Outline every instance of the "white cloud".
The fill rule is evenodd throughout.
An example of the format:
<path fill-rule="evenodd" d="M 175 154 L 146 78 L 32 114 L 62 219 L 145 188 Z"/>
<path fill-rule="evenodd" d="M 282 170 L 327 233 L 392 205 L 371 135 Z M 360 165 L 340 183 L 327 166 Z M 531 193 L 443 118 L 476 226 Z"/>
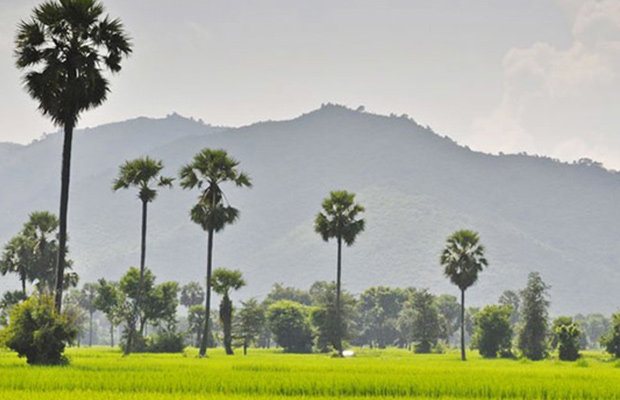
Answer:
<path fill-rule="evenodd" d="M 488 151 L 525 151 L 557 157 L 568 160 L 583 157 L 599 159 L 612 168 L 620 168 L 620 111 L 618 107 L 620 103 L 620 0 L 586 1 L 563 0 L 558 2 L 572 20 L 572 41 L 566 48 L 560 48 L 548 43 L 538 42 L 527 48 L 513 48 L 508 51 L 503 59 L 504 91 L 501 102 L 488 116 L 476 120 L 473 125 L 473 147 Z"/>

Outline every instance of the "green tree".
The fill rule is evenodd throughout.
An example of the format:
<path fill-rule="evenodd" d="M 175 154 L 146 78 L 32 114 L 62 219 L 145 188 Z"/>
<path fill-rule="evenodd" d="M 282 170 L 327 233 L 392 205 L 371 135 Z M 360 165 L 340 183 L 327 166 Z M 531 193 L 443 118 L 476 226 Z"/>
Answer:
<path fill-rule="evenodd" d="M 188 313 L 188 318 L 189 332 L 195 335 L 195 346 L 199 348 L 201 341 L 203 328 L 204 328 L 205 313 L 205 309 L 203 305 L 194 305 L 189 308 Z"/>
<path fill-rule="evenodd" d="M 286 287 L 279 283 L 275 283 L 272 288 L 263 301 L 263 305 L 266 307 L 278 301 L 283 300 L 288 300 L 300 303 L 308 306 L 312 304 L 312 301 L 310 297 L 310 293 L 308 291 L 300 289 L 293 287 Z"/>
<path fill-rule="evenodd" d="M 69 362 L 63 355 L 65 346 L 76 338 L 78 331 L 75 320 L 68 313 L 60 314 L 55 311 L 54 300 L 50 295 L 42 295 L 33 295 L 27 300 L 14 307 L 11 313 L 9 325 L 3 333 L 6 346 L 17 353 L 21 357 L 26 357 L 28 364 L 34 364 L 55 365 Z"/>
<path fill-rule="evenodd" d="M 367 344 L 371 347 L 385 348 L 386 346 L 394 344 L 398 339 L 398 330 L 397 323 L 399 314 L 406 299 L 406 294 L 402 289 L 379 286 L 366 289 L 360 296 L 357 306 L 357 310 L 359 315 L 360 335 L 360 344 Z"/>
<path fill-rule="evenodd" d="M 510 305 L 491 305 L 484 308 L 475 315 L 475 328 L 473 340 L 474 346 L 479 349 L 480 354 L 486 358 L 495 358 L 498 354 L 503 355 L 511 355 L 511 342 L 513 333 L 510 320 L 513 309 Z"/>
<path fill-rule="evenodd" d="M 610 328 L 600 339 L 601 344 L 605 349 L 608 353 L 612 354 L 615 358 L 620 358 L 620 312 L 612 315 Z"/>
<path fill-rule="evenodd" d="M 572 318 L 560 317 L 553 322 L 554 329 L 553 330 L 554 334 L 557 338 L 558 349 L 559 353 L 559 359 L 565 361 L 576 361 L 579 357 L 580 344 L 579 340 L 582 333 L 578 323 L 575 323 Z"/>
<path fill-rule="evenodd" d="M 31 97 L 37 101 L 41 113 L 51 119 L 54 124 L 64 129 L 64 138 L 62 162 L 58 260 L 57 264 L 55 306 L 60 313 L 65 269 L 71 152 L 73 132 L 81 113 L 100 105 L 105 101 L 110 90 L 108 81 L 102 73 L 107 69 L 114 73 L 121 71 L 121 59 L 132 51 L 130 42 L 119 19 L 103 18 L 104 8 L 97 0 L 49 0 L 34 8 L 31 19 L 22 21 L 19 25 L 15 41 L 16 66 L 25 72 L 23 78 L 25 88 Z"/>
<path fill-rule="evenodd" d="M 236 315 L 235 332 L 235 336 L 241 340 L 244 355 L 247 355 L 247 348 L 258 340 L 259 335 L 263 332 L 266 317 L 264 307 L 254 299 L 251 299 L 245 302 L 242 302 L 242 307 Z"/>
<path fill-rule="evenodd" d="M 553 350 L 556 350 L 559 345 L 559 336 L 555 333 L 558 327 L 566 325 L 566 326 L 570 325 L 574 322 L 572 317 L 565 316 L 561 316 L 554 319 L 551 329 L 551 341 L 550 345 Z"/>
<path fill-rule="evenodd" d="M 133 305 L 136 303 L 138 292 L 142 293 L 145 299 L 152 299 L 156 276 L 146 267 L 141 283 L 140 282 L 140 270 L 135 267 L 131 267 L 120 280 L 119 287 L 124 295 L 125 301 L 131 301 L 131 306 L 124 305 L 122 308 L 124 311 L 123 316 L 126 326 L 126 332 L 127 340 L 129 340 L 129 335 L 131 331 L 131 324 L 134 317 Z M 138 312 L 137 323 L 139 323 L 139 327 L 137 331 L 140 335 L 144 335 L 144 329 L 148 320 L 148 314 L 145 305 L 148 300 L 139 307 Z"/>
<path fill-rule="evenodd" d="M 459 288 L 461 292 L 461 357 L 464 362 L 466 360 L 465 345 L 465 291 L 477 282 L 478 274 L 489 264 L 484 255 L 485 250 L 483 245 L 479 243 L 479 238 L 478 233 L 468 230 L 461 230 L 456 232 L 447 239 L 446 246 L 441 255 L 440 262 L 444 269 L 445 276 L 449 278 L 451 282 Z"/>
<path fill-rule="evenodd" d="M 19 291 L 8 291 L 3 294 L 0 300 L 0 310 L 1 308 L 0 317 L 0 326 L 6 326 L 8 323 L 8 317 L 10 312 L 14 306 L 18 304 L 27 299 L 27 296 L 23 292 L 18 290 Z"/>
<path fill-rule="evenodd" d="M 135 187 L 139 189 L 138 197 L 142 204 L 141 244 L 140 267 L 140 273 L 139 282 L 142 281 L 145 269 L 146 253 L 147 215 L 148 203 L 154 201 L 157 195 L 157 190 L 153 187 L 172 187 L 173 178 L 162 176 L 161 173 L 163 166 L 162 161 L 152 159 L 147 156 L 125 162 L 119 169 L 119 173 L 113 184 L 113 190 L 117 191 L 123 189 L 127 189 L 131 187 Z M 139 289 L 134 306 L 134 313 L 129 330 L 128 342 L 126 348 L 125 355 L 131 354 L 132 340 L 135 329 L 138 309 L 140 308 L 142 295 Z"/>
<path fill-rule="evenodd" d="M 316 327 L 317 333 L 317 337 L 316 344 L 319 351 L 324 352 L 330 351 L 330 347 L 336 349 L 341 340 L 347 340 L 354 336 L 350 328 L 355 317 L 356 303 L 355 298 L 345 291 L 341 291 L 340 306 L 340 319 L 337 318 L 336 292 L 337 288 L 334 282 L 317 281 L 312 286 L 309 291 L 312 301 L 313 308 L 310 314 L 312 324 Z"/>
<path fill-rule="evenodd" d="M 510 320 L 512 326 L 516 326 L 519 322 L 520 304 L 520 299 L 519 295 L 516 291 L 510 290 L 505 290 L 500 297 L 498 301 L 500 305 L 509 306 L 512 308 L 512 312 Z"/>
<path fill-rule="evenodd" d="M 213 290 L 222 296 L 219 312 L 220 320 L 221 321 L 224 335 L 224 345 L 226 354 L 230 355 L 234 354 L 232 347 L 232 327 L 233 307 L 232 302 L 230 299 L 230 290 L 237 290 L 246 285 L 246 282 L 243 280 L 241 271 L 236 270 L 216 269 L 213 274 Z"/>
<path fill-rule="evenodd" d="M 223 150 L 204 149 L 193 157 L 193 161 L 183 167 L 180 172 L 180 184 L 182 188 L 187 189 L 197 188 L 201 191 L 197 203 L 191 210 L 190 215 L 193 222 L 201 226 L 208 234 L 207 259 L 206 313 L 204 333 L 199 352 L 201 357 L 206 356 L 207 346 L 207 339 L 209 335 L 209 316 L 212 280 L 212 264 L 213 234 L 224 229 L 226 225 L 234 223 L 238 219 L 239 211 L 227 203 L 222 188 L 223 184 L 229 182 L 239 187 L 251 187 L 251 182 L 249 176 L 238 169 L 239 162 L 230 156 Z"/>
<path fill-rule="evenodd" d="M 436 298 L 426 289 L 418 291 L 410 291 L 408 299 L 404 304 L 401 311 L 399 324 L 404 331 L 409 343 L 413 343 L 415 353 L 430 353 L 433 347 L 435 347 L 442 333 L 442 328 L 439 313 L 436 304 Z"/>
<path fill-rule="evenodd" d="M 122 320 L 123 312 L 122 307 L 125 302 L 123 293 L 120 290 L 118 282 L 109 282 L 102 278 L 100 279 L 95 287 L 96 291 L 96 295 L 94 301 L 95 308 L 105 314 L 110 324 L 110 341 L 111 347 L 114 347 L 114 328 L 120 324 Z"/>
<path fill-rule="evenodd" d="M 18 275 L 21 283 L 23 296 L 26 297 L 27 294 L 26 283 L 32 279 L 33 274 L 31 270 L 33 267 L 34 252 L 33 245 L 22 233 L 10 239 L 8 243 L 5 246 L 0 261 L 0 273 L 4 276 L 9 273 L 14 273 Z"/>
<path fill-rule="evenodd" d="M 357 236 L 365 229 L 365 221 L 357 216 L 365 211 L 363 206 L 355 203 L 355 194 L 343 190 L 330 192 L 330 196 L 323 201 L 322 206 L 322 211 L 317 214 L 314 225 L 315 232 L 321 235 L 323 241 L 328 241 L 332 238 L 336 238 L 338 249 L 337 258 L 336 301 L 336 326 L 342 327 L 340 298 L 341 294 L 342 252 L 342 241 L 348 246 L 353 245 Z M 336 340 L 336 349 L 339 355 L 342 356 L 342 340 L 343 332 L 338 332 Z"/>
<path fill-rule="evenodd" d="M 456 297 L 452 295 L 443 294 L 436 297 L 435 303 L 437 307 L 440 316 L 440 320 L 442 327 L 442 338 L 449 344 L 451 338 L 458 329 L 459 327 L 460 306 Z"/>
<path fill-rule="evenodd" d="M 548 291 L 550 287 L 544 283 L 539 273 L 533 272 L 528 275 L 528 283 L 525 289 L 521 291 L 521 317 L 522 325 L 518 337 L 518 347 L 525 357 L 535 360 L 543 359 L 547 354 L 548 318 Z"/>
<path fill-rule="evenodd" d="M 309 314 L 308 307 L 301 304 L 287 300 L 281 300 L 269 306 L 267 310 L 267 319 L 269 327 L 274 336 L 276 342 L 288 353 L 309 353 L 312 351 L 313 337 L 312 329 L 309 320 Z"/>
<path fill-rule="evenodd" d="M 189 282 L 181 288 L 180 304 L 189 309 L 190 308 L 196 305 L 200 305 L 204 300 L 205 295 L 204 290 L 201 285 L 197 282 Z"/>
<path fill-rule="evenodd" d="M 79 306 L 88 312 L 89 318 L 89 340 L 88 345 L 91 346 L 93 345 L 93 316 L 96 310 L 95 303 L 97 292 L 97 285 L 90 283 L 86 283 L 81 290 L 81 295 L 79 299 Z"/>

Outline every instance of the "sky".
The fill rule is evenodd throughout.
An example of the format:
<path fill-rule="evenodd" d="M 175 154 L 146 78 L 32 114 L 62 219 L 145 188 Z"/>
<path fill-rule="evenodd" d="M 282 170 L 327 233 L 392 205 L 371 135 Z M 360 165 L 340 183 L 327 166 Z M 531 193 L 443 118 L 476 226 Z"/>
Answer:
<path fill-rule="evenodd" d="M 406 114 L 433 130 L 475 150 L 510 153 L 527 152 L 571 161 L 585 157 L 599 161 L 609 168 L 620 169 L 620 0 L 522 0 L 516 1 L 470 0 L 466 2 L 442 0 L 218 0 L 105 0 L 107 13 L 122 20 L 134 43 L 134 54 L 123 63 L 123 72 L 111 77 L 112 91 L 106 104 L 82 115 L 79 128 L 143 116 L 163 117 L 174 112 L 215 125 L 241 126 L 260 121 L 291 119 L 331 102 L 382 114 Z M 28 17 L 37 0 L 0 0 L 0 142 L 28 143 L 57 128 L 37 112 L 35 102 L 22 90 L 19 72 L 14 66 L 13 43 L 17 22 Z"/>

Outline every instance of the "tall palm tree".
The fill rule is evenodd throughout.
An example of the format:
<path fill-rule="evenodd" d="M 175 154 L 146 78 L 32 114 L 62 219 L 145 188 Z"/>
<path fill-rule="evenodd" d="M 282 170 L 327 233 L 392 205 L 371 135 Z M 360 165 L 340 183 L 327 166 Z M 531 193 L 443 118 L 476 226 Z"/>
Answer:
<path fill-rule="evenodd" d="M 128 339 L 125 354 L 127 355 L 131 353 L 133 340 L 138 310 L 141 306 L 141 292 L 145 269 L 146 245 L 147 219 L 147 209 L 148 203 L 154 201 L 157 195 L 157 190 L 152 186 L 161 187 L 172 187 L 173 178 L 162 176 L 160 173 L 163 168 L 163 161 L 151 159 L 148 156 L 125 162 L 119 169 L 119 174 L 113 184 L 113 190 L 127 189 L 131 187 L 137 187 L 139 190 L 138 197 L 142 203 L 141 255 L 140 262 L 140 272 L 136 300 L 134 304 L 134 310 L 129 329 Z"/>
<path fill-rule="evenodd" d="M 445 276 L 460 289 L 461 293 L 461 352 L 462 360 L 466 361 L 464 324 L 465 318 L 465 290 L 477 282 L 478 274 L 489 264 L 484 255 L 485 250 L 483 245 L 479 243 L 479 238 L 478 233 L 468 230 L 461 230 L 454 233 L 447 239 L 446 246 L 441 255 L 440 262 L 444 269 Z"/>
<path fill-rule="evenodd" d="M 341 266 L 342 244 L 343 240 L 349 247 L 353 244 L 356 238 L 365 228 L 365 223 L 363 219 L 357 219 L 358 215 L 365 210 L 363 206 L 355 203 L 355 194 L 343 190 L 330 192 L 330 197 L 324 199 L 322 205 L 323 211 L 317 214 L 314 224 L 315 232 L 321 235 L 324 241 L 328 241 L 331 238 L 336 238 L 338 247 L 337 260 L 336 314 L 336 322 L 337 330 L 336 335 L 337 349 L 339 356 L 342 356 L 342 332 L 341 309 L 340 301 L 341 295 Z"/>
<path fill-rule="evenodd" d="M 230 290 L 237 290 L 246 285 L 241 272 L 237 270 L 233 271 L 224 269 L 216 269 L 213 274 L 213 290 L 222 296 L 219 313 L 224 335 L 224 342 L 225 350 L 227 355 L 233 355 L 232 342 L 232 316 L 233 310 L 232 303 L 230 299 Z"/>
<path fill-rule="evenodd" d="M 221 185 L 227 182 L 232 183 L 239 187 L 251 187 L 251 181 L 248 175 L 238 169 L 239 162 L 233 158 L 228 156 L 227 152 L 223 150 L 204 149 L 193 157 L 193 161 L 183 167 L 180 172 L 180 185 L 185 189 L 197 188 L 201 191 L 196 205 L 191 209 L 190 216 L 192 221 L 199 225 L 208 233 L 207 255 L 206 316 L 204 322 L 204 328 L 199 353 L 202 358 L 206 355 L 207 341 L 209 335 L 210 303 L 212 280 L 212 260 L 213 234 L 224 229 L 226 225 L 234 223 L 238 219 L 239 211 L 235 208 L 229 205 L 225 198 Z"/>
<path fill-rule="evenodd" d="M 109 90 L 109 83 L 102 73 L 106 69 L 114 73 L 121 71 L 121 59 L 131 53 L 131 44 L 120 20 L 103 17 L 104 7 L 97 0 L 49 0 L 34 8 L 31 19 L 21 21 L 18 27 L 15 43 L 16 66 L 24 72 L 23 80 L 26 91 L 38 102 L 39 110 L 65 131 L 62 158 L 59 240 L 59 247 L 56 271 L 55 306 L 59 312 L 61 308 L 66 251 L 67 224 L 71 153 L 73 132 L 81 113 L 100 105 L 106 100 Z"/>
<path fill-rule="evenodd" d="M 32 268 L 34 255 L 32 242 L 25 235 L 21 234 L 10 239 L 8 243 L 5 246 L 0 259 L 0 272 L 3 276 L 9 273 L 14 273 L 18 275 L 21 283 L 23 297 L 27 297 L 26 286 L 27 281 L 32 281 Z"/>

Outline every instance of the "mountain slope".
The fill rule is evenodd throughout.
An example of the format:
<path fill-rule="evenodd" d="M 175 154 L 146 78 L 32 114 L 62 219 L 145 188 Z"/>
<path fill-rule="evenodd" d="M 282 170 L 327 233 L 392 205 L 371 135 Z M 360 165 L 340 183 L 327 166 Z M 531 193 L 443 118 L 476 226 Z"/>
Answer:
<path fill-rule="evenodd" d="M 79 132 L 76 142 L 70 209 L 71 252 L 78 271 L 86 281 L 102 277 L 118 278 L 127 267 L 138 263 L 140 206 L 133 192 L 111 193 L 110 186 L 121 161 L 144 153 L 164 160 L 168 173 L 173 175 L 203 147 L 225 148 L 253 178 L 254 189 L 225 188 L 229 201 L 241 210 L 241 220 L 215 237 L 214 266 L 242 269 L 250 285 L 239 293 L 241 297 L 263 296 L 275 281 L 307 288 L 314 281 L 334 279 L 336 243 L 324 243 L 311 227 L 323 197 L 336 188 L 356 192 L 358 201 L 366 206 L 367 229 L 353 247 L 344 249 L 344 287 L 356 293 L 373 284 L 428 287 L 435 292 L 457 292 L 442 275 L 437 259 L 447 236 L 457 229 L 470 228 L 479 231 L 491 264 L 468 294 L 470 305 L 496 301 L 502 290 L 523 288 L 528 271 L 541 271 L 544 280 L 552 286 L 552 301 L 555 312 L 614 311 L 620 303 L 614 290 L 620 282 L 619 257 L 614 250 L 620 234 L 620 212 L 614 204 L 620 193 L 617 174 L 592 165 L 570 165 L 526 155 L 493 156 L 470 151 L 406 118 L 380 116 L 329 105 L 290 121 L 266 122 L 235 129 L 214 128 L 176 116 L 160 120 L 139 119 Z M 203 280 L 206 235 L 188 220 L 188 212 L 197 194 L 178 189 L 163 190 L 150 209 L 147 263 L 161 279 Z M 61 136 L 53 135 L 19 150 L 20 156 L 0 161 L 0 185 L 8 189 L 0 202 L 0 238 L 4 243 L 34 209 L 56 209 Z"/>

